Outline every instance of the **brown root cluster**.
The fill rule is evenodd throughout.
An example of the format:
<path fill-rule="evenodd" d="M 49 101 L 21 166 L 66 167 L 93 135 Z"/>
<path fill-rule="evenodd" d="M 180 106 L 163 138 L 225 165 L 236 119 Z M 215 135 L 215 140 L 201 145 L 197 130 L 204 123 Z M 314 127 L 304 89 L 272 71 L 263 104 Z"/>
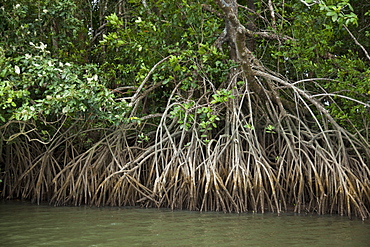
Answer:
<path fill-rule="evenodd" d="M 185 110 L 183 122 L 170 113 L 177 106 L 183 106 L 191 100 L 192 96 L 180 97 L 185 93 L 176 87 L 163 114 L 148 118 L 139 125 L 131 122 L 112 129 L 88 130 L 100 135 L 98 140 L 86 151 L 81 146 L 79 137 L 88 132 L 72 127 L 49 143 L 32 142 L 27 137 L 20 137 L 2 148 L 6 162 L 2 180 L 2 196 L 12 198 L 28 198 L 39 202 L 45 200 L 56 205 L 79 205 L 83 204 L 100 206 L 107 205 L 115 206 L 136 205 L 147 207 L 168 207 L 174 209 L 181 209 L 207 211 L 211 210 L 229 212 L 279 212 L 292 210 L 299 213 L 314 212 L 320 214 L 328 213 L 360 217 L 364 219 L 369 217 L 370 193 L 369 148 L 367 142 L 349 133 L 338 125 L 314 96 L 298 88 L 299 82 L 291 83 L 262 72 L 254 77 L 264 93 L 263 97 L 250 91 L 247 81 L 240 83 L 241 73 L 235 73 L 224 86 L 233 93 L 225 102 L 212 103 L 212 96 L 217 92 L 211 81 L 203 83 L 204 94 Z M 206 106 L 212 109 L 211 114 L 220 116 L 216 126 L 200 132 L 200 109 Z M 144 132 L 153 121 L 157 123 L 151 132 L 145 133 L 148 141 L 140 141 L 139 134 Z M 295 102 L 294 107 L 284 104 L 285 101 Z"/>

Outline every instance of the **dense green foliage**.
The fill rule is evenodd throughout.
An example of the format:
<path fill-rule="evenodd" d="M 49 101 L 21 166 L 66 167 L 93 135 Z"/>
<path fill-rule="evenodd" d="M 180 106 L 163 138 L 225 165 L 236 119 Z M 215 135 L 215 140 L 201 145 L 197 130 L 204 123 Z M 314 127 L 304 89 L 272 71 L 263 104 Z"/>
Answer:
<path fill-rule="evenodd" d="M 280 139 L 289 140 L 284 131 L 295 128 L 280 122 L 276 116 L 290 117 L 296 113 L 297 126 L 309 119 L 307 134 L 302 134 L 302 139 L 312 137 L 311 143 L 322 133 L 345 129 L 344 139 L 350 153 L 358 158 L 337 158 L 339 162 L 351 160 L 356 164 L 369 164 L 368 151 L 355 146 L 370 147 L 370 58 L 365 48 L 370 46 L 370 4 L 363 0 L 319 1 L 306 0 L 296 1 L 238 1 L 238 20 L 248 29 L 245 44 L 248 49 L 270 75 L 253 84 L 251 78 L 241 76 L 246 71 L 241 56 L 237 54 L 239 48 L 225 32 L 232 22 L 225 13 L 234 1 L 160 0 L 105 0 L 91 1 L 69 0 L 4 0 L 0 6 L 0 119 L 0 167 L 3 171 L 3 196 L 16 196 L 41 200 L 53 198 L 54 202 L 69 201 L 76 204 L 89 202 L 115 204 L 113 199 L 105 200 L 102 194 L 116 193 L 123 182 L 118 177 L 112 191 L 104 187 L 107 180 L 119 172 L 112 167 L 109 172 L 99 164 L 109 167 L 114 163 L 141 163 L 140 157 L 163 146 L 163 140 L 171 140 L 168 149 L 181 149 L 183 144 L 191 150 L 194 133 L 198 133 L 201 146 L 192 149 L 203 150 L 197 159 L 204 159 L 223 137 L 236 130 L 244 134 L 255 133 L 266 154 L 259 153 L 272 168 L 291 156 L 278 153 Z M 105 176 L 91 179 L 100 183 L 95 196 L 86 196 L 93 186 L 86 189 L 84 198 L 73 201 L 68 194 L 67 183 L 69 177 L 64 172 L 74 171 L 73 163 L 81 168 L 84 161 L 100 165 L 91 174 L 99 171 Z M 150 182 L 139 182 L 139 177 L 147 177 L 153 180 L 154 168 L 148 168 L 127 184 L 150 188 L 155 195 L 157 186 L 151 187 Z M 227 130 L 231 121 L 236 121 L 231 109 L 236 109 L 244 115 L 235 129 Z M 175 159 L 156 153 L 156 159 L 172 164 Z M 326 156 L 310 154 L 314 148 L 304 152 L 308 160 Z M 290 195 L 287 204 L 301 202 L 300 196 Z M 178 129 L 168 127 L 167 133 L 174 132 L 173 136 L 161 137 L 167 126 L 178 126 Z M 174 140 L 177 132 L 181 136 L 178 148 Z M 23 190 L 16 186 L 26 187 L 33 183 L 35 188 Z M 118 204 L 136 204 L 135 200 L 127 199 L 131 203 L 123 203 L 121 197 Z M 280 85 L 271 84 L 277 77 L 282 81 Z M 104 158 L 93 158 L 93 152 L 100 153 Z M 314 194 L 321 185 L 314 189 L 308 185 L 310 193 Z M 81 185 L 88 183 L 79 177 L 76 181 Z M 366 194 L 369 187 L 364 186 L 358 189 Z M 10 176 L 18 176 L 18 181 L 10 182 Z M 328 111 L 330 117 L 319 107 L 320 103 Z M 33 171 L 38 166 L 46 175 Z M 365 181 L 369 174 L 367 168 L 363 172 Z M 251 109 L 264 113 L 255 116 Z M 370 203 L 368 193 L 363 202 Z M 107 151 L 99 145 L 109 145 Z M 27 149 L 25 157 L 21 155 L 23 149 Z M 272 95 L 282 101 L 274 102 Z M 307 94 L 307 102 L 300 97 Z M 329 133 L 324 142 L 333 137 Z M 52 190 L 58 191 L 58 196 L 53 195 Z M 120 171 L 127 165 L 118 166 Z M 31 182 L 23 181 L 28 176 Z M 145 192 L 134 192 L 140 196 Z M 238 109 L 235 102 L 241 102 Z"/>
<path fill-rule="evenodd" d="M 119 90 L 108 93 L 116 88 L 134 86 L 140 84 L 154 64 L 170 54 L 170 59 L 152 74 L 151 83 L 160 84 L 161 90 L 151 93 L 143 110 L 146 114 L 160 112 L 166 103 L 165 98 L 173 86 L 180 82 L 184 91 L 200 88 L 195 74 L 204 73 L 213 81 L 215 77 L 221 83 L 228 72 L 229 64 L 226 57 L 212 46 L 221 31 L 222 21 L 217 15 L 202 8 L 206 3 L 186 1 L 147 1 L 145 5 L 140 1 L 129 1 L 123 4 L 112 1 L 101 1 L 89 3 L 68 0 L 28 2 L 6 0 L 1 8 L 1 37 L 1 121 L 37 119 L 41 115 L 55 114 L 54 120 L 65 114 L 74 117 L 91 114 L 111 122 L 123 121 L 122 116 L 125 111 L 125 104 L 113 98 L 122 96 Z M 368 107 L 347 99 L 352 98 L 367 103 L 370 95 L 369 63 L 362 51 L 351 38 L 342 25 L 348 25 L 363 47 L 369 46 L 367 25 L 370 13 L 363 2 L 336 1 L 317 4 L 313 1 L 306 1 L 306 5 L 298 1 L 275 3 L 275 20 L 270 16 L 264 3 L 256 3 L 256 14 L 241 8 L 240 19 L 245 22 L 255 21 L 256 30 L 266 29 L 281 36 L 291 36 L 293 40 L 276 40 L 257 38 L 254 53 L 265 65 L 295 81 L 310 78 L 325 78 L 334 79 L 315 85 L 304 85 L 311 90 L 320 87 L 346 96 L 335 103 L 327 102 L 335 117 L 353 122 L 361 129 L 366 128 L 368 119 L 359 119 L 357 115 L 368 115 Z M 208 5 L 215 7 L 211 0 Z"/>

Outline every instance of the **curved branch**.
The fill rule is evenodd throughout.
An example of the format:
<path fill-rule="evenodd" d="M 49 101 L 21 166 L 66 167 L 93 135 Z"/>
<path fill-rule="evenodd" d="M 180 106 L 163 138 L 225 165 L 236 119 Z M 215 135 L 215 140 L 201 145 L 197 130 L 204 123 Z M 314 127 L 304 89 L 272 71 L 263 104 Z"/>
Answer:
<path fill-rule="evenodd" d="M 131 99 L 131 102 L 127 105 L 130 107 L 137 103 L 138 99 L 140 98 L 139 95 L 145 84 L 147 82 L 154 71 L 158 66 L 169 58 L 171 57 L 169 55 L 161 60 L 156 64 L 154 65 L 145 78 L 138 88 L 133 96 L 128 98 L 129 99 Z"/>
<path fill-rule="evenodd" d="M 361 48 L 368 60 L 370 60 L 370 57 L 367 51 L 358 41 L 350 31 L 346 25 L 343 25 L 343 26 L 349 34 L 354 41 L 355 41 L 356 45 L 357 45 Z"/>

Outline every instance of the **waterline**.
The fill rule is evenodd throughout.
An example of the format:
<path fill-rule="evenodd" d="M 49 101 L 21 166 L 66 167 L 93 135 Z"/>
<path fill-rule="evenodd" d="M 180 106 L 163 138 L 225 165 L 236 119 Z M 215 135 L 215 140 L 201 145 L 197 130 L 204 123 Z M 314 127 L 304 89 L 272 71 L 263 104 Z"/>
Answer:
<path fill-rule="evenodd" d="M 279 216 L 275 214 L 254 214 L 250 213 L 238 214 L 228 214 L 213 212 L 204 212 L 174 211 L 163 209 L 122 208 L 112 207 L 101 208 L 79 207 L 54 207 L 46 205 L 35 205 L 31 203 L 3 201 L 0 205 L 0 239 L 2 246 L 270 246 L 367 246 L 370 242 L 370 222 L 358 220 L 350 220 L 346 217 L 284 214 Z"/>

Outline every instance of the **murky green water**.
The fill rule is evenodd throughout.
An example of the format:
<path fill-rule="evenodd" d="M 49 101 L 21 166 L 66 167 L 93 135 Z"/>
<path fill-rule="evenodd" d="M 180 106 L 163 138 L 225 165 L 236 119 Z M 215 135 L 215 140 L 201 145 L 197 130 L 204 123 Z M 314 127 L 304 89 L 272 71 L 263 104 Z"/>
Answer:
<path fill-rule="evenodd" d="M 174 211 L 154 209 L 122 208 L 58 207 L 43 205 L 39 206 L 28 203 L 3 201 L 0 204 L 0 246 L 142 246 L 281 246 L 370 246 L 370 221 L 350 220 L 346 217 L 302 215 L 285 214 L 280 216 L 273 214 L 227 214 L 211 212 L 204 213 L 183 211 Z"/>

